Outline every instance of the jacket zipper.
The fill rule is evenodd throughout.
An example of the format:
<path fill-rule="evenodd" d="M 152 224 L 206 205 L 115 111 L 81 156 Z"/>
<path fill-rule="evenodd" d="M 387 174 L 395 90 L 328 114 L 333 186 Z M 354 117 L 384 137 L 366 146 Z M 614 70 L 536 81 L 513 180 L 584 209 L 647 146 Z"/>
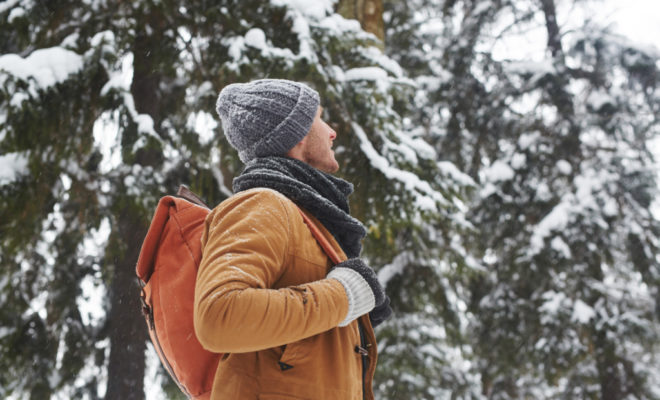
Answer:
<path fill-rule="evenodd" d="M 158 338 L 157 332 L 155 328 L 155 324 L 153 310 L 146 302 L 144 289 L 143 288 L 141 298 L 143 315 L 145 316 L 149 330 L 153 332 L 153 338 L 152 342 L 154 343 L 160 359 L 167 371 L 181 391 L 185 394 L 187 398 L 192 398 L 192 396 L 181 383 L 176 376 L 170 363 L 164 355 L 162 347 Z"/>

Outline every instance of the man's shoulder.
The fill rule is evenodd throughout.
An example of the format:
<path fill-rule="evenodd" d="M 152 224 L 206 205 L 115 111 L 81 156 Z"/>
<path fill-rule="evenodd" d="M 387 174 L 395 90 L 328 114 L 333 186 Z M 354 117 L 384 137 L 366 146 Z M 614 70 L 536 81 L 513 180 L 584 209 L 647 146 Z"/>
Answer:
<path fill-rule="evenodd" d="M 272 189 L 259 187 L 261 188 L 254 188 L 239 192 L 226 199 L 215 208 L 224 207 L 232 205 L 236 205 L 247 202 L 265 203 L 274 202 L 282 203 L 282 205 L 288 208 L 295 205 L 289 198 L 277 191 Z"/>
<path fill-rule="evenodd" d="M 276 210 L 284 213 L 283 217 L 290 217 L 291 213 L 295 211 L 297 207 L 291 200 L 282 194 L 274 190 L 266 188 L 255 188 L 243 191 L 233 195 L 222 202 L 213 209 L 208 218 L 209 219 L 214 219 L 218 217 L 224 217 L 230 214 L 238 213 L 245 216 L 248 214 L 264 214 L 264 211 L 268 211 L 268 214 L 279 214 Z"/>

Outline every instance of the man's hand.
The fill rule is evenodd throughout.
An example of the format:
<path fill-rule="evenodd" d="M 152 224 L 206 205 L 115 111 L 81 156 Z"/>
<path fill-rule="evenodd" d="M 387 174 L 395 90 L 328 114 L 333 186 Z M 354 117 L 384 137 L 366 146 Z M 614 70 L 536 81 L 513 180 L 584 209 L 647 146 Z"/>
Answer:
<path fill-rule="evenodd" d="M 383 289 L 378 280 L 374 270 L 368 266 L 360 258 L 352 258 L 338 264 L 328 273 L 327 278 L 336 279 L 344 286 L 349 302 L 349 310 L 345 320 L 340 323 L 339 326 L 346 326 L 356 318 L 382 306 L 386 301 L 387 297 Z M 386 308 L 390 308 L 388 299 Z"/>
<path fill-rule="evenodd" d="M 385 301 L 381 305 L 374 308 L 369 314 L 370 319 L 373 327 L 375 328 L 383 322 L 390 318 L 393 312 L 392 308 L 390 306 L 390 301 L 389 296 L 386 295 Z"/>

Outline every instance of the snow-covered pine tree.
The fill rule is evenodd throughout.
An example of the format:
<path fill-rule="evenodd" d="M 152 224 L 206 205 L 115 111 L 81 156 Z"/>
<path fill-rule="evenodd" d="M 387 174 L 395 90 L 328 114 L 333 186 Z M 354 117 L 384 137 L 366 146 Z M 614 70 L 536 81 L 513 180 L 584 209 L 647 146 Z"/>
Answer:
<path fill-rule="evenodd" d="M 656 195 L 656 174 L 647 142 L 658 134 L 657 50 L 640 48 L 590 23 L 582 3 L 558 16 L 553 2 L 420 1 L 386 3 L 387 50 L 421 87 L 418 124 L 427 128 L 427 140 L 435 146 L 440 158 L 450 160 L 474 178 L 479 188 L 468 213 L 478 235 L 466 237 L 471 253 L 487 267 L 483 274 L 473 274 L 469 287 L 472 299 L 466 316 L 470 324 L 467 339 L 474 352 L 472 375 L 481 379 L 480 392 L 488 398 L 623 398 L 658 398 L 657 361 L 653 354 L 658 345 L 658 248 L 658 221 L 650 214 L 651 202 Z M 501 49 L 531 44 L 519 36 L 531 36 L 540 29 L 544 30 L 531 53 L 547 54 L 545 58 L 510 60 Z M 575 16 L 585 12 L 587 22 Z"/>
<path fill-rule="evenodd" d="M 54 395 L 76 398 L 137 398 L 143 381 L 153 385 L 154 376 L 144 377 L 144 324 L 138 311 L 134 266 L 141 241 L 157 199 L 185 182 L 214 205 L 229 195 L 230 180 L 242 167 L 219 131 L 214 109 L 217 92 L 228 83 L 266 77 L 304 80 L 320 91 L 328 120 L 336 124 L 343 175 L 356 183 L 353 208 L 370 229 L 365 252 L 376 268 L 390 261 L 383 278 L 398 276 L 387 281 L 397 314 L 411 330 L 421 314 L 429 325 L 440 309 L 420 305 L 430 296 L 424 291 L 408 293 L 404 283 L 415 281 L 415 271 L 400 268 L 416 264 L 435 277 L 435 261 L 445 253 L 432 250 L 437 242 L 452 250 L 452 260 L 462 257 L 451 232 L 460 228 L 460 199 L 466 182 L 455 182 L 462 176 L 448 165 L 437 165 L 433 151 L 404 122 L 413 88 L 398 65 L 381 53 L 379 40 L 334 12 L 331 0 L 312 5 L 281 1 L 164 2 L 144 0 L 129 2 L 86 1 L 51 4 L 14 0 L 0 5 L 1 35 L 0 77 L 3 83 L 0 100 L 0 144 L 3 165 L 9 166 L 0 183 L 2 224 L 1 285 L 3 304 L 0 341 L 2 396 L 48 398 Z M 396 345 L 411 332 L 398 328 L 396 320 L 382 331 L 387 333 L 382 361 L 387 379 L 380 378 L 381 394 L 409 378 L 397 375 L 394 360 L 406 351 Z M 176 389 L 166 383 L 166 397 L 176 397 Z M 434 343 L 426 351 L 433 362 L 436 353 Z M 436 238 L 440 226 L 447 235 Z M 435 344 L 437 332 L 428 332 Z"/>
<path fill-rule="evenodd" d="M 88 284 L 102 280 L 101 261 L 102 256 L 92 248 L 103 218 L 97 205 L 95 174 L 101 156 L 93 151 L 94 141 L 92 130 L 102 98 L 91 88 L 102 87 L 106 72 L 95 62 L 102 57 L 102 51 L 75 51 L 77 23 L 62 26 L 71 16 L 79 17 L 79 10 L 67 3 L 52 9 L 43 3 L 11 1 L 0 5 L 1 30 L 0 49 L 0 158 L 3 172 L 0 184 L 0 288 L 3 305 L 0 332 L 0 394 L 4 398 L 11 394 L 25 398 L 46 398 L 77 379 L 86 364 L 92 367 L 84 376 L 85 384 L 66 392 L 75 398 L 95 387 L 94 358 L 103 358 L 105 346 L 99 345 L 101 325 L 90 322 L 90 317 L 80 310 L 82 280 L 85 276 Z"/>
<path fill-rule="evenodd" d="M 442 135 L 440 154 L 452 157 L 479 182 L 480 190 L 470 211 L 471 221 L 480 230 L 478 241 L 489 271 L 473 281 L 471 310 L 476 331 L 472 339 L 482 381 L 482 393 L 493 398 L 570 396 L 584 398 L 655 397 L 654 359 L 647 355 L 658 345 L 657 318 L 653 311 L 657 297 L 657 222 L 649 212 L 656 180 L 647 140 L 657 134 L 656 56 L 588 25 L 574 28 L 574 33 L 559 38 L 560 33 L 570 29 L 558 27 L 554 4 L 545 1 L 508 3 L 500 9 L 473 2 L 455 2 L 442 26 L 444 32 L 457 32 L 454 42 L 445 37 L 446 49 L 438 63 L 451 73 L 452 84 L 438 89 L 436 106 L 448 105 L 447 132 Z M 511 32 L 527 32 L 540 17 L 548 39 L 547 61 L 502 60 L 489 51 Z M 478 11 L 494 14 L 489 27 L 477 22 Z M 469 33 L 476 24 L 485 30 L 471 43 Z M 446 153 L 442 151 L 456 142 L 461 146 Z M 625 356 L 636 349 L 636 356 Z"/>
<path fill-rule="evenodd" d="M 508 85 L 516 92 L 509 92 L 508 131 L 497 143 L 497 152 L 483 153 L 481 204 L 475 206 L 472 221 L 488 229 L 480 241 L 490 258 L 492 275 L 484 281 L 474 309 L 479 317 L 479 353 L 483 358 L 484 391 L 494 397 L 509 397 L 654 398 L 658 395 L 657 360 L 651 356 L 659 343 L 656 311 L 658 296 L 658 220 L 651 215 L 650 206 L 656 190 L 655 164 L 649 150 L 649 140 L 658 134 L 657 56 L 589 25 L 562 37 L 554 1 L 543 0 L 535 10 L 545 20 L 548 59 L 540 63 L 503 63 Z"/>

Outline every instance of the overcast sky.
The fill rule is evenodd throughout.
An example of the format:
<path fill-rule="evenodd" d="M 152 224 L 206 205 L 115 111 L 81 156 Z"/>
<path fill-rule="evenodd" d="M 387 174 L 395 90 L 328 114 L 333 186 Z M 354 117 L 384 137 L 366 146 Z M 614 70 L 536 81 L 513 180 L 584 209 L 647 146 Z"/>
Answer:
<path fill-rule="evenodd" d="M 598 14 L 604 20 L 612 23 L 614 29 L 636 41 L 645 44 L 653 44 L 660 50 L 660 0 L 606 0 L 604 7 L 594 7 Z"/>

